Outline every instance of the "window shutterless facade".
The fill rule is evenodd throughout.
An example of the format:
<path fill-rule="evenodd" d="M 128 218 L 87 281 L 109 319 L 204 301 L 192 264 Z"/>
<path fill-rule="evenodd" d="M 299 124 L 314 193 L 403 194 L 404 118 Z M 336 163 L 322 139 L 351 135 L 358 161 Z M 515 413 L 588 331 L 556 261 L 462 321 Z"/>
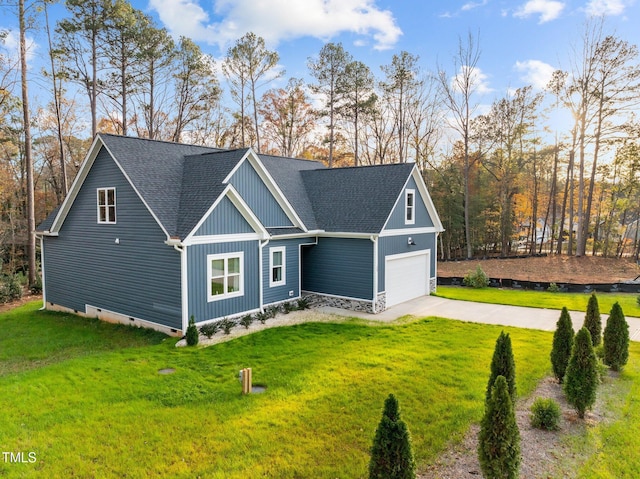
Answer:
<path fill-rule="evenodd" d="M 407 189 L 405 193 L 405 224 L 415 224 L 415 190 L 411 189 Z"/>
<path fill-rule="evenodd" d="M 212 255 L 207 255 L 208 269 L 208 301 L 213 301 L 241 296 L 244 294 L 244 252 L 231 253 Z"/>
<path fill-rule="evenodd" d="M 286 284 L 286 247 L 274 247 L 270 249 L 270 274 L 269 285 L 270 287 L 279 286 Z"/>
<path fill-rule="evenodd" d="M 97 222 L 101 224 L 116 224 L 116 188 L 99 188 L 97 191 Z"/>

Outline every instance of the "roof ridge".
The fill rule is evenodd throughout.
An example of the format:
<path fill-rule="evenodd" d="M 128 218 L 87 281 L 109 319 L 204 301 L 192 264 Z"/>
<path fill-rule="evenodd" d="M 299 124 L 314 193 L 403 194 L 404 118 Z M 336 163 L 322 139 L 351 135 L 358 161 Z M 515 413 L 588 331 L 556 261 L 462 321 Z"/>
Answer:
<path fill-rule="evenodd" d="M 413 163 L 390 163 L 373 165 L 369 165 L 349 166 L 340 167 L 324 168 L 318 170 L 321 171 L 332 171 L 345 170 L 352 169 L 350 170 L 363 169 L 368 169 L 384 167 L 396 167 L 401 166 L 405 167 L 411 165 L 411 168 L 416 164 L 412 162 Z"/>
<path fill-rule="evenodd" d="M 224 150 L 217 147 L 211 146 L 201 145 L 192 143 L 188 143 L 178 142 L 167 140 L 162 140 L 126 135 L 117 134 L 105 132 L 98 132 L 97 135 L 102 136 L 107 136 L 124 139 L 129 139 L 139 141 L 145 141 L 157 143 L 162 143 L 170 145 L 185 146 L 209 149 Z"/>

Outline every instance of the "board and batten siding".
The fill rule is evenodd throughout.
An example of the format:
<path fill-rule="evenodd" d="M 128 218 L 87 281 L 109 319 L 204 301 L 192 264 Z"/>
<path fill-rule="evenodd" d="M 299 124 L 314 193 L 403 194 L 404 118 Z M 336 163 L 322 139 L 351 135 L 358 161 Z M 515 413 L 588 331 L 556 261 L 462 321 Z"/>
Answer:
<path fill-rule="evenodd" d="M 407 183 L 407 185 L 400 195 L 389 218 L 385 229 L 399 229 L 429 227 L 433 227 L 434 223 L 427 210 L 426 206 L 419 193 L 419 190 L 413 177 L 411 177 Z M 415 191 L 415 222 L 412 224 L 405 224 L 405 193 L 408 188 Z"/>
<path fill-rule="evenodd" d="M 277 227 L 286 227 L 293 226 L 291 222 L 281 207 L 277 202 L 249 161 L 244 161 L 229 181 L 239 193 L 260 221 L 266 228 Z"/>
<path fill-rule="evenodd" d="M 411 235 L 412 240 L 416 245 L 408 245 L 408 235 L 390 236 L 380 237 L 378 240 L 378 292 L 385 292 L 385 258 L 390 255 L 405 253 L 410 253 L 427 250 L 431 250 L 430 261 L 430 271 L 431 277 L 435 277 L 436 267 L 436 233 L 424 233 L 422 234 Z"/>
<path fill-rule="evenodd" d="M 263 303 L 266 305 L 273 303 L 299 298 L 300 297 L 301 269 L 300 265 L 301 245 L 315 244 L 315 237 L 311 238 L 299 238 L 283 240 L 272 240 L 264 247 L 262 260 L 263 266 Z M 285 284 L 271 287 L 269 283 L 271 271 L 270 270 L 270 248 L 285 247 Z"/>
<path fill-rule="evenodd" d="M 196 236 L 203 236 L 227 234 L 235 234 L 252 233 L 255 231 L 233 204 L 229 198 L 225 196 L 205 220 L 195 233 Z"/>
<path fill-rule="evenodd" d="M 58 237 L 43 237 L 46 298 L 49 302 L 84 313 L 86 305 L 149 321 L 176 329 L 182 329 L 181 302 L 180 254 L 164 243 L 166 236 L 107 152 L 103 148 L 98 155 L 61 228 Z M 116 188 L 116 224 L 97 224 L 97 188 Z"/>
<path fill-rule="evenodd" d="M 313 292 L 350 298 L 373 300 L 373 242 L 368 239 L 342 238 L 330 238 L 320 237 L 317 245 L 303 248 L 303 290 Z"/>
<path fill-rule="evenodd" d="M 195 245 L 187 246 L 188 289 L 189 293 L 188 308 L 189 318 L 193 315 L 196 323 L 216 319 L 220 319 L 245 312 L 258 310 L 260 306 L 259 269 L 259 241 L 238 241 L 236 242 Z M 208 265 L 207 256 L 215 254 L 235 253 L 236 252 L 244 252 L 243 266 L 244 292 L 242 296 L 208 302 Z"/>

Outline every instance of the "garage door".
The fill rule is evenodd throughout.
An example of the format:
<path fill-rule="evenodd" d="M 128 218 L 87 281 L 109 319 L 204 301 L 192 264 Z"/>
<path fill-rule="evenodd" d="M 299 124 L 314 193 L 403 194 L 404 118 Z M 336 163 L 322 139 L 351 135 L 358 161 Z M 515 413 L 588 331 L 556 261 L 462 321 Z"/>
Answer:
<path fill-rule="evenodd" d="M 386 306 L 389 307 L 409 300 L 417 297 L 429 294 L 430 260 L 430 250 L 413 253 L 385 256 L 385 274 Z"/>

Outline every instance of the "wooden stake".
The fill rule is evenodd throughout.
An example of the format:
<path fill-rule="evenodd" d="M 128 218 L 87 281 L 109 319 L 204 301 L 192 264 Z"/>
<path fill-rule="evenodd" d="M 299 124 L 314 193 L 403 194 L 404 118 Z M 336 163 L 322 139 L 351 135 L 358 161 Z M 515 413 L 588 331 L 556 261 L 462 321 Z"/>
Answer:
<path fill-rule="evenodd" d="M 251 368 L 246 368 L 241 371 L 243 372 L 242 379 L 242 394 L 250 394 L 252 391 L 252 372 Z"/>

